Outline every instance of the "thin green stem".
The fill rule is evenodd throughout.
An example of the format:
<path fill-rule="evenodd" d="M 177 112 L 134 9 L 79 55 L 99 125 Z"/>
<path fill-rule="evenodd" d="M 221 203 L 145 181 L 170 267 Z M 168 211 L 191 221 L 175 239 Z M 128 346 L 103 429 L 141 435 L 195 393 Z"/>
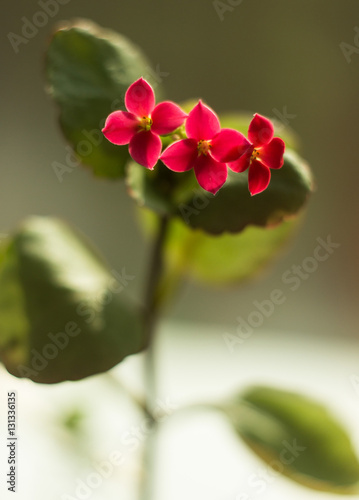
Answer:
<path fill-rule="evenodd" d="M 145 293 L 145 313 L 144 317 L 145 323 L 145 335 L 147 348 L 145 360 L 145 368 L 144 372 L 146 389 L 145 402 L 146 412 L 151 421 L 151 431 L 148 436 L 145 445 L 143 461 L 143 475 L 141 485 L 141 500 L 151 500 L 154 498 L 153 483 L 153 478 L 155 471 L 155 458 L 156 436 L 158 428 L 158 423 L 152 414 L 156 392 L 155 328 L 161 302 L 160 297 L 159 290 L 163 272 L 163 249 L 169 221 L 167 217 L 161 217 L 159 220 L 159 226 L 150 261 L 149 273 Z"/>
<path fill-rule="evenodd" d="M 169 221 L 167 217 L 161 217 L 159 220 L 159 226 L 151 257 L 147 285 L 145 292 L 145 335 L 147 348 L 145 366 L 146 388 L 146 398 L 149 403 L 155 394 L 156 378 L 155 354 L 154 352 L 155 348 L 154 341 L 156 321 L 160 304 L 159 290 L 162 276 L 163 266 L 163 248 L 166 236 Z"/>
<path fill-rule="evenodd" d="M 163 245 L 166 237 L 169 220 L 166 216 L 159 217 L 159 225 L 150 261 L 149 274 L 148 273 L 147 286 L 145 292 L 144 302 L 146 309 L 146 319 L 150 319 L 151 321 L 146 328 L 147 340 L 150 341 L 152 333 L 153 333 L 152 324 L 159 305 L 157 296 L 158 292 L 158 287 L 162 276 L 163 266 Z"/>

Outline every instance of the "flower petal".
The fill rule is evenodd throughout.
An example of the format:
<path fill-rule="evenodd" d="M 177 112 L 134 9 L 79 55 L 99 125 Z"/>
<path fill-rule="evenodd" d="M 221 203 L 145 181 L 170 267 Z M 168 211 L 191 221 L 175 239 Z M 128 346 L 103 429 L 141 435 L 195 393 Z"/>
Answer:
<path fill-rule="evenodd" d="M 271 175 L 270 169 L 257 160 L 253 160 L 250 165 L 248 174 L 248 178 L 249 190 L 252 195 L 258 194 L 267 188 L 269 184 Z"/>
<path fill-rule="evenodd" d="M 198 140 L 209 140 L 213 138 L 220 130 L 220 123 L 218 118 L 214 111 L 202 103 L 201 99 L 198 104 L 192 109 L 188 116 L 185 127 L 186 132 L 188 137 L 191 138 Z"/>
<path fill-rule="evenodd" d="M 152 88 L 148 82 L 142 78 L 140 78 L 131 85 L 128 89 L 125 95 L 125 104 L 128 111 L 140 117 L 149 116 L 153 110 L 155 106 L 155 97 L 154 92 Z"/>
<path fill-rule="evenodd" d="M 227 167 L 226 163 L 218 162 L 208 154 L 209 155 L 205 155 L 201 154 L 196 160 L 194 167 L 195 174 L 198 182 L 201 187 L 206 190 L 214 194 L 222 187 L 226 180 L 228 174 Z"/>
<path fill-rule="evenodd" d="M 163 163 L 171 170 L 178 172 L 182 172 L 190 170 L 193 167 L 198 155 L 197 148 L 197 142 L 193 139 L 184 139 L 173 143 L 163 152 L 160 158 Z"/>
<path fill-rule="evenodd" d="M 283 140 L 277 137 L 268 144 L 264 146 L 259 150 L 260 154 L 260 161 L 268 167 L 274 169 L 278 169 L 282 167 L 284 161 L 283 156 L 285 148 L 285 144 Z"/>
<path fill-rule="evenodd" d="M 139 122 L 137 117 L 131 113 L 120 111 L 115 111 L 108 116 L 106 120 L 105 125 L 102 131 L 106 138 L 111 142 L 117 145 L 124 145 L 129 143 L 131 139 L 138 129 Z"/>
<path fill-rule="evenodd" d="M 152 170 L 158 160 L 161 153 L 162 144 L 161 140 L 158 135 L 155 134 L 150 131 L 140 131 L 133 136 L 129 144 L 129 152 L 132 158 L 138 163 Z"/>
<path fill-rule="evenodd" d="M 158 104 L 154 109 L 152 113 L 152 117 L 153 123 L 151 129 L 154 132 L 160 135 L 163 135 L 171 133 L 181 125 L 182 125 L 188 115 L 177 105 L 174 103 L 169 101 L 165 101 Z"/>
<path fill-rule="evenodd" d="M 244 135 L 237 131 L 233 129 L 223 129 L 212 139 L 211 144 L 212 145 L 211 152 L 212 156 L 218 161 L 226 163 L 236 160 L 251 147 L 251 145 Z"/>
<path fill-rule="evenodd" d="M 251 156 L 253 151 L 253 146 L 250 146 L 246 152 L 237 160 L 233 162 L 228 162 L 228 167 L 235 172 L 243 172 L 249 167 L 250 163 Z"/>
<path fill-rule="evenodd" d="M 248 135 L 248 140 L 252 143 L 254 147 L 260 147 L 264 145 L 269 143 L 272 139 L 274 134 L 274 129 L 272 124 L 270 120 L 256 113 L 249 126 Z"/>

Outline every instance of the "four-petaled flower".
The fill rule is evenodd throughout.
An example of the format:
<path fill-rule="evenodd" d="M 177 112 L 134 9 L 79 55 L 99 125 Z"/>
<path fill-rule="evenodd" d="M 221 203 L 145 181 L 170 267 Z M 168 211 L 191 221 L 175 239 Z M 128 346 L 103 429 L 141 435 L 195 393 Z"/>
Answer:
<path fill-rule="evenodd" d="M 227 178 L 227 163 L 236 160 L 248 143 L 245 137 L 238 131 L 231 129 L 222 129 L 217 115 L 200 101 L 189 114 L 185 124 L 185 130 L 188 138 L 173 143 L 163 152 L 160 158 L 169 169 L 178 172 L 184 172 L 193 168 L 198 182 L 203 189 L 215 194 L 225 182 Z"/>
<path fill-rule="evenodd" d="M 158 160 L 161 153 L 162 143 L 159 136 L 169 134 L 182 125 L 188 115 L 178 106 L 174 103 L 169 101 L 165 101 L 160 103 L 155 106 L 155 98 L 153 90 L 149 83 L 141 77 L 131 85 L 128 89 L 125 96 L 125 104 L 127 111 L 115 111 L 109 115 L 102 131 L 106 138 L 111 142 L 117 145 L 124 145 L 129 144 L 129 152 L 132 158 L 138 163 L 152 170 Z"/>
<path fill-rule="evenodd" d="M 204 189 L 214 194 L 221 188 L 226 181 L 229 167 L 235 172 L 243 172 L 249 167 L 248 184 L 251 195 L 258 194 L 268 187 L 271 175 L 270 169 L 278 169 L 282 167 L 285 147 L 283 140 L 278 137 L 273 138 L 274 130 L 272 123 L 264 117 L 256 113 L 249 126 L 248 140 L 240 132 L 228 128 L 222 129 L 217 115 L 200 100 L 188 115 L 176 104 L 170 101 L 165 101 L 155 105 L 155 96 L 152 88 L 146 80 L 140 78 L 129 87 L 125 95 L 125 104 L 127 111 L 115 111 L 108 116 L 102 132 L 109 141 L 117 145 L 129 145 L 129 153 L 136 162 L 152 170 L 159 159 L 172 171 L 183 172 L 193 169 L 199 185 Z M 171 134 L 186 121 L 185 128 L 187 137 L 170 144 L 161 155 L 162 143 L 160 136 Z"/>
<path fill-rule="evenodd" d="M 253 195 L 257 194 L 266 189 L 270 181 L 271 174 L 270 169 L 277 169 L 282 168 L 285 145 L 283 140 L 277 137 L 273 138 L 274 130 L 272 123 L 266 118 L 256 113 L 249 126 L 247 143 L 242 154 L 239 159 L 227 165 L 235 172 L 244 172 L 249 166 L 248 177 L 249 192 Z"/>

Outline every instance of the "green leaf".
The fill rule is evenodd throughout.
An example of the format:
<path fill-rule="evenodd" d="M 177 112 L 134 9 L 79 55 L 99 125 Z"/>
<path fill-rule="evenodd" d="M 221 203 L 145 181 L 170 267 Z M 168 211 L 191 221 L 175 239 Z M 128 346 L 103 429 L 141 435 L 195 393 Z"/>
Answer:
<path fill-rule="evenodd" d="M 91 167 L 95 175 L 113 178 L 124 177 L 124 169 L 129 157 L 127 146 L 115 146 L 103 137 L 101 130 L 109 113 L 123 107 L 125 93 L 130 84 L 143 75 L 155 88 L 157 94 L 160 90 L 159 85 L 148 61 L 138 47 L 124 37 L 112 31 L 103 29 L 86 19 L 62 24 L 52 37 L 46 55 L 46 74 L 49 92 L 59 107 L 61 129 L 82 163 Z"/>
<path fill-rule="evenodd" d="M 359 471 L 359 461 L 347 433 L 331 414 L 320 404 L 306 397 L 291 392 L 265 387 L 254 387 L 241 396 L 235 399 L 223 408 L 238 434 L 258 456 L 277 471 L 298 482 L 314 489 L 340 493 L 358 493 Z"/>
<path fill-rule="evenodd" d="M 127 356 L 138 352 L 144 347 L 143 330 L 141 322 L 141 311 L 125 298 L 123 291 L 133 276 L 127 275 L 126 269 L 109 271 L 101 259 L 80 235 L 63 222 L 57 219 L 42 217 L 32 217 L 25 221 L 16 233 L 1 250 L 0 257 L 0 359 L 10 373 L 18 377 L 26 377 L 36 382 L 55 383 L 67 380 L 76 380 L 109 370 Z"/>
<path fill-rule="evenodd" d="M 243 232 L 236 234 L 211 235 L 199 230 L 192 230 L 183 222 L 177 219 L 172 221 L 165 249 L 167 264 L 171 272 L 180 272 L 197 281 L 216 285 L 235 284 L 253 277 L 260 272 L 280 253 L 296 231 L 298 225 L 296 220 L 286 222 L 273 228 L 247 227 Z"/>
<path fill-rule="evenodd" d="M 297 214 L 304 207 L 309 196 L 313 189 L 313 180 L 307 164 L 293 151 L 287 150 L 284 156 L 284 166 L 278 170 L 272 170 L 270 186 L 263 192 L 252 197 L 248 190 L 247 174 L 230 172 L 227 182 L 219 191 L 215 197 L 200 191 L 192 192 L 188 199 L 180 203 L 177 208 L 177 215 L 181 217 L 193 228 L 199 228 L 211 234 L 220 234 L 224 232 L 237 233 L 241 231 L 248 225 L 254 225 L 268 227 L 279 223 Z M 202 200 L 200 205 L 198 199 Z"/>

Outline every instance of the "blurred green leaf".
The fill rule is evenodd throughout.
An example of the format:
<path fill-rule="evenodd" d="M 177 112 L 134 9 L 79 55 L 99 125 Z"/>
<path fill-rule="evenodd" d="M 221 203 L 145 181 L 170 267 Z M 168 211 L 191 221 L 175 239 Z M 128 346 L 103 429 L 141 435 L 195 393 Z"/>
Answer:
<path fill-rule="evenodd" d="M 124 168 L 129 158 L 128 147 L 114 145 L 104 138 L 101 130 L 109 113 L 123 107 L 125 93 L 130 84 L 141 76 L 145 78 L 154 86 L 156 93 L 160 92 L 159 86 L 160 78 L 156 81 L 156 76 L 141 50 L 126 38 L 112 31 L 103 29 L 88 20 L 77 20 L 73 22 L 63 23 L 54 34 L 50 41 L 46 56 L 46 74 L 49 92 L 59 106 L 60 114 L 60 123 L 63 133 L 74 149 L 78 158 L 86 165 L 91 167 L 95 175 L 104 177 L 117 178 L 124 176 Z"/>
<path fill-rule="evenodd" d="M 284 156 L 284 165 L 280 170 L 273 170 L 269 187 L 263 192 L 252 197 L 248 190 L 247 173 L 236 173 L 230 172 L 227 182 L 219 191 L 216 196 L 211 196 L 203 191 L 193 191 L 186 201 L 181 202 L 177 208 L 177 215 L 183 218 L 192 228 L 199 228 L 211 234 L 220 234 L 224 232 L 237 233 L 241 231 L 248 225 L 255 225 L 269 227 L 279 223 L 297 214 L 304 207 L 309 196 L 313 189 L 313 180 L 308 165 L 293 151 L 287 150 Z"/>
<path fill-rule="evenodd" d="M 109 370 L 127 356 L 142 350 L 144 341 L 140 310 L 127 300 L 122 292 L 133 276 L 127 275 L 125 269 L 109 271 L 101 259 L 90 247 L 84 238 L 60 220 L 43 217 L 32 217 L 25 221 L 16 233 L 1 250 L 0 265 L 0 359 L 10 373 L 18 377 L 26 377 L 40 383 L 54 383 L 66 380 L 76 380 Z"/>
<path fill-rule="evenodd" d="M 263 192 L 255 196 L 251 196 L 248 190 L 247 174 L 229 172 L 228 180 L 218 193 L 214 196 L 199 187 L 192 170 L 184 173 L 172 172 L 159 161 L 153 172 L 133 162 L 129 164 L 128 175 L 126 180 L 130 195 L 135 199 L 140 206 L 149 208 L 158 214 L 176 216 L 186 223 L 189 228 L 201 229 L 210 234 L 219 235 L 223 233 L 238 233 L 248 226 L 253 225 L 267 227 L 271 227 L 297 215 L 304 207 L 309 196 L 313 189 L 313 179 L 308 166 L 294 151 L 288 150 L 285 154 L 284 166 L 278 170 L 272 170 L 272 178 L 269 187 Z"/>
<path fill-rule="evenodd" d="M 241 396 L 235 399 L 223 408 L 238 434 L 250 447 L 254 452 L 279 473 L 283 474 L 300 483 L 312 488 L 337 493 L 358 493 L 359 469 L 359 462 L 347 433 L 329 412 L 323 406 L 308 398 L 291 392 L 265 387 L 254 387 Z"/>
<path fill-rule="evenodd" d="M 250 278 L 259 273 L 281 252 L 293 235 L 297 227 L 297 221 L 288 221 L 273 228 L 248 227 L 239 234 L 210 235 L 200 230 L 192 230 L 182 221 L 174 219 L 171 223 L 169 234 L 166 244 L 166 260 L 171 272 L 181 272 L 191 278 L 201 282 L 213 284 L 235 284 Z"/>

